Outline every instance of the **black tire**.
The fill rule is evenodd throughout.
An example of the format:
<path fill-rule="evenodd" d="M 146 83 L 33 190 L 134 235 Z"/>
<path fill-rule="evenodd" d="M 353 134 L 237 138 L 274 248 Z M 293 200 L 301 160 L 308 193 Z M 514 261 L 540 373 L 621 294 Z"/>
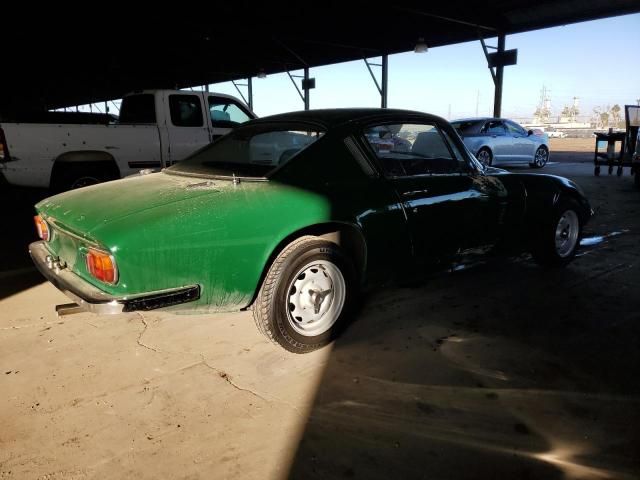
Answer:
<path fill-rule="evenodd" d="M 87 163 L 77 163 L 62 164 L 57 166 L 55 176 L 52 182 L 52 190 L 57 193 L 84 187 L 112 180 L 119 178 L 114 169 L 100 164 L 87 162 Z"/>
<path fill-rule="evenodd" d="M 493 159 L 493 155 L 490 149 L 486 147 L 482 147 L 477 153 L 476 155 L 476 159 L 481 163 L 486 166 L 491 166 L 492 164 Z"/>
<path fill-rule="evenodd" d="M 549 152 L 548 148 L 543 145 L 536 150 L 534 157 L 534 161 L 528 165 L 532 168 L 543 168 L 548 161 L 549 157 Z"/>
<path fill-rule="evenodd" d="M 312 236 L 305 236 L 295 240 L 284 249 L 274 261 L 265 277 L 253 307 L 253 316 L 258 330 L 273 342 L 294 353 L 308 353 L 329 344 L 340 332 L 350 314 L 355 303 L 357 283 L 354 266 L 336 244 Z M 304 288 L 296 289 L 296 283 L 305 281 L 305 273 L 321 276 L 320 280 L 329 279 L 332 292 L 321 297 L 318 304 L 309 305 L 305 315 L 320 317 L 305 324 L 301 316 L 294 318 L 295 304 L 301 301 L 315 302 L 321 291 L 309 289 L 307 295 Z M 312 329 L 324 326 L 328 328 L 315 334 Z M 320 273 L 313 272 L 314 267 L 319 267 Z M 314 281 L 310 280 L 305 286 L 312 286 Z M 324 305 L 327 298 L 331 301 Z M 344 283 L 341 285 L 340 275 Z"/>
<path fill-rule="evenodd" d="M 573 260 L 581 239 L 583 222 L 578 203 L 572 199 L 561 199 L 550 218 L 540 224 L 536 230 L 537 232 L 533 237 L 534 243 L 531 247 L 532 256 L 537 263 L 544 266 L 557 267 L 565 266 Z M 578 222 L 575 226 L 567 227 L 566 232 L 560 225 L 561 220 L 566 222 L 568 220 Z M 565 236 L 566 244 L 562 240 L 561 236 Z M 555 242 L 557 238 L 560 245 Z"/>

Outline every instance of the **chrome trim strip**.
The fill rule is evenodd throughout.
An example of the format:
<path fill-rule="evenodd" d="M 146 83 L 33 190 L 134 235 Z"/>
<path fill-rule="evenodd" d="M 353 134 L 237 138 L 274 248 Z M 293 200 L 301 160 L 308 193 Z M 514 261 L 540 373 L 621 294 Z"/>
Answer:
<path fill-rule="evenodd" d="M 29 244 L 29 252 L 35 265 L 45 278 L 86 311 L 99 314 L 116 314 L 139 310 L 150 310 L 190 302 L 200 298 L 200 285 L 192 285 L 125 296 L 114 296 L 107 293 L 90 284 L 67 268 L 57 269 L 50 269 L 47 265 L 47 257 L 52 257 L 43 240 Z"/>
<path fill-rule="evenodd" d="M 66 228 L 61 225 L 57 220 L 50 216 L 44 215 L 40 212 L 40 216 L 48 223 L 57 229 L 61 233 L 76 239 L 89 245 L 97 248 L 101 248 L 100 244 L 93 240 L 79 235 L 72 232 Z"/>

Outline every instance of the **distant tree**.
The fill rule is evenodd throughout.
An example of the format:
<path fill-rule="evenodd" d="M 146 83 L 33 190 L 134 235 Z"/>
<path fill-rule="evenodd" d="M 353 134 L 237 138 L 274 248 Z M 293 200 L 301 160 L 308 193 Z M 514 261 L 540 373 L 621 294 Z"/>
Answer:
<path fill-rule="evenodd" d="M 617 104 L 616 104 L 610 109 L 611 117 L 611 122 L 612 126 L 617 127 L 620 125 L 621 118 L 620 115 L 621 107 Z"/>
<path fill-rule="evenodd" d="M 601 112 L 600 115 L 600 121 L 601 125 L 603 128 L 607 128 L 609 125 L 609 116 L 610 116 L 608 112 Z"/>

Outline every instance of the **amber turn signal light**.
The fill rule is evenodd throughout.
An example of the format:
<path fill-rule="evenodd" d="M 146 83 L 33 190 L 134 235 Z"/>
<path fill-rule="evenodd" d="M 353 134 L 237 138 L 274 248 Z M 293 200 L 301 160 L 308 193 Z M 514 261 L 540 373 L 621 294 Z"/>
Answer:
<path fill-rule="evenodd" d="M 50 234 L 49 227 L 45 220 L 39 215 L 34 216 L 34 220 L 38 235 L 42 240 L 49 241 L 50 239 Z"/>
<path fill-rule="evenodd" d="M 114 258 L 110 253 L 90 248 L 87 252 L 86 259 L 87 268 L 90 274 L 97 279 L 105 283 L 114 284 L 117 282 L 118 277 Z"/>

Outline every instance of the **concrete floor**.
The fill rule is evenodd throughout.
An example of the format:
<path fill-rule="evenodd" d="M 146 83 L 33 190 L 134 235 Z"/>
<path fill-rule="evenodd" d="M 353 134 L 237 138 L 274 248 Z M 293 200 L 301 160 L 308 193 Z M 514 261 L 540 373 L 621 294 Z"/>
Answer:
<path fill-rule="evenodd" d="M 379 290 L 370 295 L 352 326 L 331 347 L 303 356 L 292 355 L 265 341 L 256 331 L 249 312 L 199 317 L 153 312 L 102 317 L 87 313 L 56 319 L 53 305 L 69 301 L 30 268 L 24 249 L 31 236 L 30 194 L 16 193 L 4 205 L 16 219 L 17 233 L 2 235 L 0 263 L 0 479 L 208 478 L 364 478 L 471 479 L 640 478 L 640 299 L 636 292 L 640 275 L 640 196 L 629 175 L 593 177 L 589 163 L 558 163 L 543 171 L 571 177 L 583 187 L 597 213 L 584 234 L 593 240 L 574 263 L 564 270 L 541 270 L 525 257 L 494 262 L 436 277 L 417 287 Z"/>

